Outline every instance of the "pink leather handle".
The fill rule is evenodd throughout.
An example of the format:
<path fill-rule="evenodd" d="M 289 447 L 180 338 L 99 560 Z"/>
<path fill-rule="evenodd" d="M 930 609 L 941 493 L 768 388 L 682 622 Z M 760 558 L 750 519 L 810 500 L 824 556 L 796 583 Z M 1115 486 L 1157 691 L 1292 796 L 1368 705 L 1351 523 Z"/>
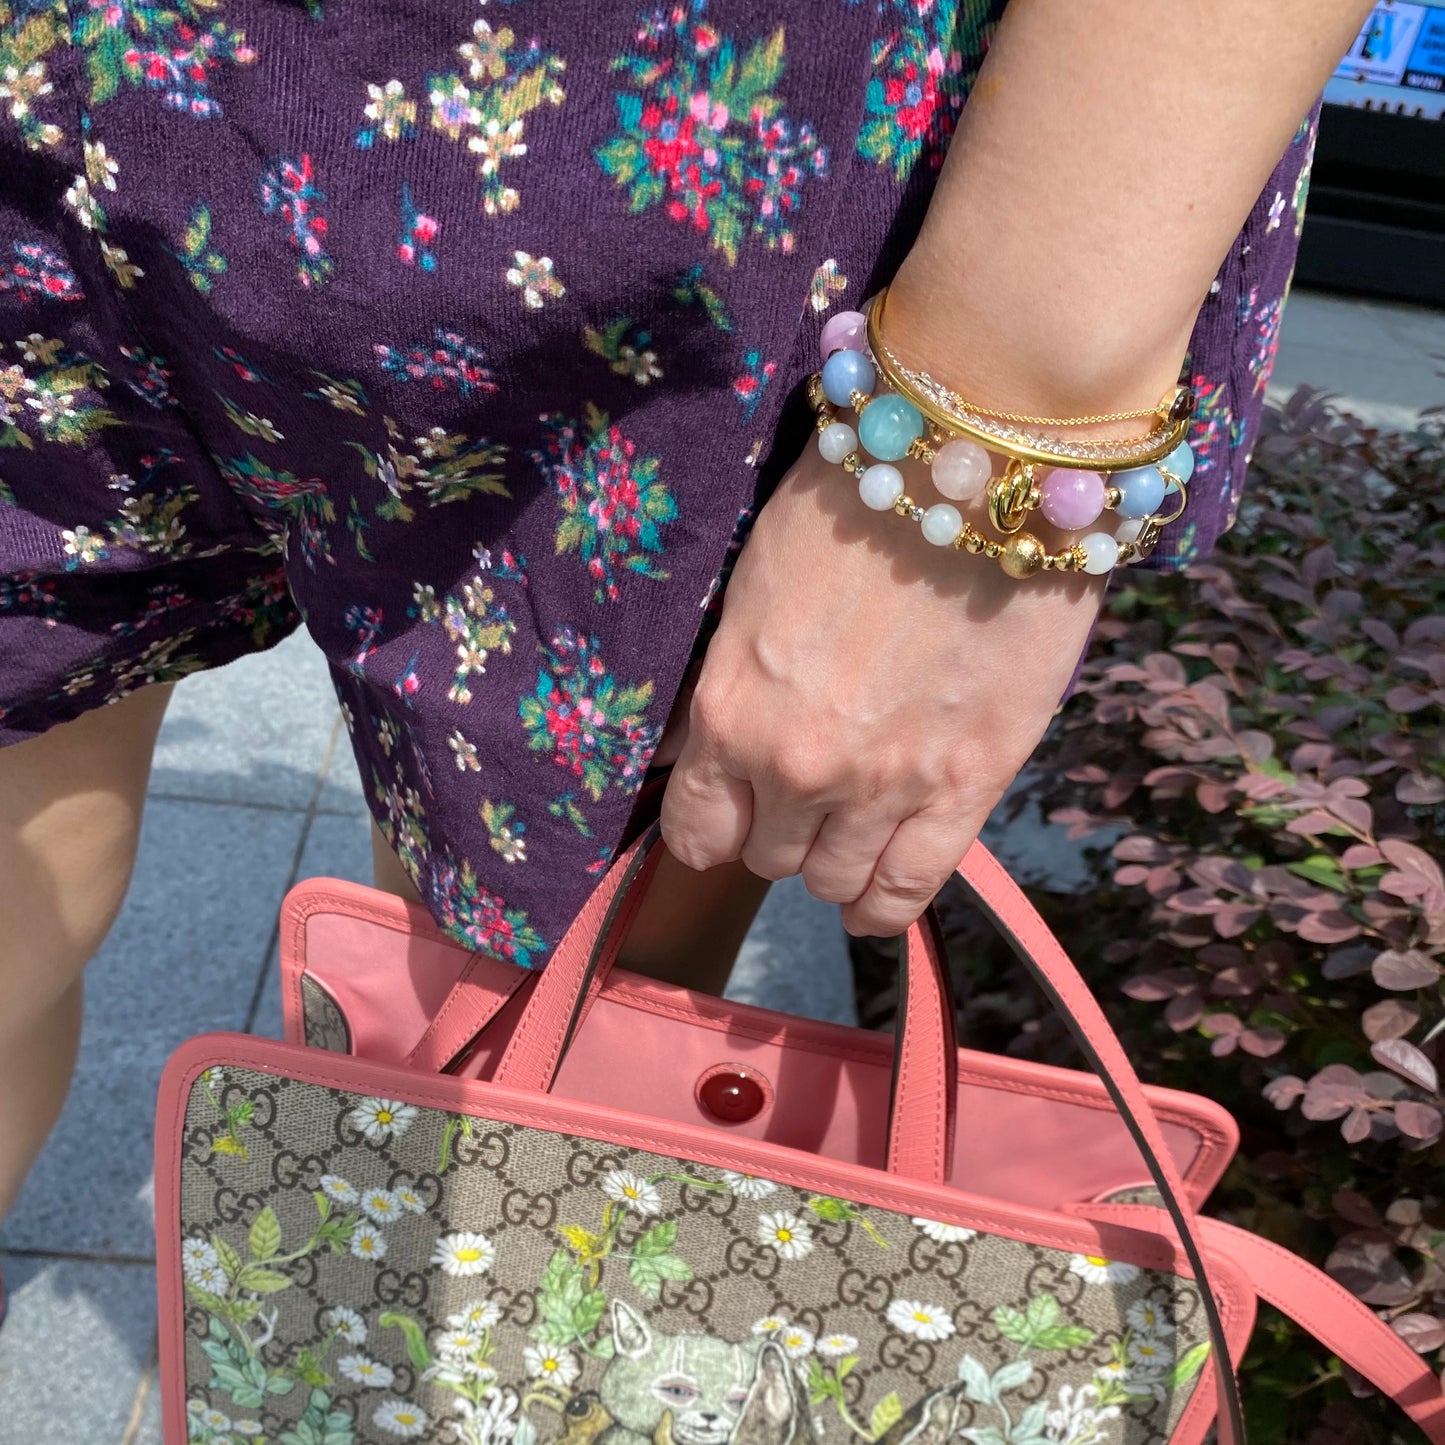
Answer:
<path fill-rule="evenodd" d="M 551 1089 L 565 1053 L 612 968 L 660 854 L 660 830 L 654 825 L 623 854 L 594 894 L 543 971 L 492 1078 L 495 1083 L 544 1092 Z M 956 1015 L 941 941 L 932 923 L 909 930 L 900 988 L 901 1033 L 895 1063 L 888 1133 L 887 1169 L 902 1176 L 939 1184 L 949 1178 L 957 1101 Z"/>
<path fill-rule="evenodd" d="M 1389 1397 L 1420 1427 L 1432 1445 L 1445 1445 L 1445 1390 L 1426 1361 L 1365 1305 L 1322 1271 L 1275 1243 L 1219 1220 L 1201 1219 L 1203 1237 L 1246 1271 L 1258 1296 L 1277 1307 Z M 1161 1210 L 1150 1206 L 1125 1204 L 1094 1204 L 1078 1209 L 1086 1217 L 1156 1233 L 1170 1233 L 1169 1222 Z"/>

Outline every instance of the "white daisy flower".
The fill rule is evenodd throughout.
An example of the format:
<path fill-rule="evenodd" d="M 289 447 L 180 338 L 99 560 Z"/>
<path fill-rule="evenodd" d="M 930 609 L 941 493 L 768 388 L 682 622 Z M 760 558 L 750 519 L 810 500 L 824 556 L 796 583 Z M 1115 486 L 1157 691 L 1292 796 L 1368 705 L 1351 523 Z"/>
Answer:
<path fill-rule="evenodd" d="M 357 1311 L 345 1306 L 336 1306 L 325 1313 L 322 1318 L 323 1329 L 334 1330 L 342 1341 L 348 1344 L 357 1345 L 364 1343 L 367 1337 L 367 1326 L 364 1319 Z"/>
<path fill-rule="evenodd" d="M 955 1333 L 955 1325 L 948 1311 L 940 1306 L 912 1300 L 896 1299 L 889 1305 L 886 1314 L 888 1323 L 906 1335 L 926 1341 L 935 1342 L 947 1339 Z"/>
<path fill-rule="evenodd" d="M 463 1277 L 485 1273 L 495 1261 L 495 1248 L 487 1237 L 479 1233 L 460 1231 L 440 1237 L 437 1241 L 430 1262 L 442 1268 L 445 1273 L 454 1277 Z"/>
<path fill-rule="evenodd" d="M 375 1226 L 363 1221 L 354 1226 L 351 1238 L 350 1251 L 356 1258 L 379 1259 L 385 1257 L 387 1246 L 385 1238 Z"/>
<path fill-rule="evenodd" d="M 939 1243 L 965 1242 L 974 1238 L 977 1231 L 962 1226 L 952 1225 L 920 1217 L 913 1217 L 912 1222 L 930 1239 Z"/>
<path fill-rule="evenodd" d="M 392 1191 L 380 1187 L 363 1192 L 361 1199 L 361 1208 L 371 1220 L 378 1224 L 390 1223 L 400 1217 L 403 1211 L 400 1201 Z"/>
<path fill-rule="evenodd" d="M 200 1418 L 202 1422 L 210 1431 L 222 1431 L 230 1429 L 232 1423 L 228 1416 L 218 1410 L 208 1409 L 201 1414 Z"/>
<path fill-rule="evenodd" d="M 184 1239 L 181 1249 L 183 1271 L 187 1279 L 196 1280 L 197 1271 L 213 1271 L 219 1268 L 219 1260 L 216 1252 L 210 1241 L 195 1236 Z"/>
<path fill-rule="evenodd" d="M 773 1248 L 783 1260 L 798 1260 L 807 1256 L 813 1248 L 812 1230 L 808 1223 L 795 1213 L 788 1211 L 780 1211 L 776 1213 L 759 1215 L 757 1226 L 757 1234 L 760 1244 Z"/>
<path fill-rule="evenodd" d="M 1157 1337 L 1167 1337 L 1175 1334 L 1175 1327 L 1166 1310 L 1154 1301 L 1141 1300 L 1134 1303 L 1126 1313 L 1126 1320 L 1131 1329 Z"/>
<path fill-rule="evenodd" d="M 421 1407 L 408 1401 L 392 1398 L 383 1402 L 372 1415 L 373 1423 L 392 1434 L 405 1439 L 418 1438 L 425 1435 L 430 1419 Z"/>
<path fill-rule="evenodd" d="M 529 1378 L 554 1381 L 564 1388 L 570 1387 L 580 1374 L 580 1368 L 574 1355 L 568 1350 L 528 1345 L 524 1350 L 524 1362 Z"/>
<path fill-rule="evenodd" d="M 752 1333 L 756 1335 L 774 1335 L 788 1327 L 788 1321 L 780 1316 L 767 1316 L 756 1321 L 752 1327 Z"/>
<path fill-rule="evenodd" d="M 798 1359 L 804 1358 L 812 1352 L 815 1341 L 812 1333 L 798 1325 L 790 1325 L 775 1336 L 789 1358 Z"/>
<path fill-rule="evenodd" d="M 657 1189 L 645 1179 L 631 1171 L 614 1169 L 604 1176 L 601 1187 L 608 1198 L 623 1204 L 628 1209 L 645 1216 L 656 1215 L 661 1211 L 661 1201 Z"/>
<path fill-rule="evenodd" d="M 198 1399 L 189 1399 L 186 1407 L 189 1414 L 198 1417 L 206 1412 L 209 1407 L 205 1401 Z"/>
<path fill-rule="evenodd" d="M 387 1365 L 360 1354 L 353 1354 L 338 1358 L 337 1369 L 345 1378 L 355 1383 L 372 1388 L 389 1388 L 395 1379 L 394 1370 Z"/>
<path fill-rule="evenodd" d="M 772 1181 L 751 1175 L 728 1170 L 722 1170 L 722 1179 L 732 1193 L 738 1198 L 755 1201 L 763 1199 L 774 1193 L 778 1186 Z"/>
<path fill-rule="evenodd" d="M 394 1134 L 398 1136 L 405 1132 L 416 1118 L 417 1108 L 402 1102 L 378 1098 L 368 1098 L 363 1100 L 350 1111 L 349 1120 L 372 1143 L 382 1143 Z"/>
<path fill-rule="evenodd" d="M 320 1190 L 334 1202 L 343 1206 L 352 1206 L 360 1201 L 360 1192 L 348 1181 L 340 1176 L 329 1174 L 322 1176 L 319 1182 Z"/>
<path fill-rule="evenodd" d="M 1113 1261 L 1101 1256 L 1090 1256 L 1076 1254 L 1071 1257 L 1068 1267 L 1071 1272 L 1090 1283 L 1101 1284 L 1127 1284 L 1137 1279 L 1141 1272 L 1139 1267 L 1125 1262 Z"/>
<path fill-rule="evenodd" d="M 470 1304 L 461 1311 L 448 1317 L 448 1325 L 455 1329 L 468 1329 L 476 1331 L 485 1331 L 494 1328 L 502 1319 L 502 1311 L 494 1301 L 478 1301 Z"/>
<path fill-rule="evenodd" d="M 841 1358 L 854 1352 L 858 1346 L 858 1341 L 855 1337 L 845 1334 L 834 1334 L 819 1339 L 816 1344 L 816 1354 L 825 1358 Z"/>
<path fill-rule="evenodd" d="M 436 1345 L 438 1354 L 452 1361 L 456 1361 L 472 1355 L 483 1343 L 482 1333 L 462 1327 L 447 1330 L 437 1338 Z"/>
<path fill-rule="evenodd" d="M 424 1202 L 415 1190 L 408 1186 L 399 1186 L 392 1191 L 396 1200 L 404 1211 L 416 1214 L 422 1214 L 426 1212 L 426 1206 Z"/>
<path fill-rule="evenodd" d="M 264 1431 L 264 1427 L 257 1421 L 236 1421 L 231 1428 L 239 1435 L 246 1437 L 253 1437 L 261 1435 Z"/>
<path fill-rule="evenodd" d="M 1173 1364 L 1174 1358 L 1173 1352 L 1168 1343 L 1157 1336 L 1144 1333 L 1132 1333 L 1128 1341 L 1127 1354 L 1131 1365 L 1161 1370 Z"/>
<path fill-rule="evenodd" d="M 224 1293 L 228 1284 L 224 1271 L 217 1265 L 192 1265 L 186 1271 L 188 1280 L 198 1287 L 212 1293 Z"/>

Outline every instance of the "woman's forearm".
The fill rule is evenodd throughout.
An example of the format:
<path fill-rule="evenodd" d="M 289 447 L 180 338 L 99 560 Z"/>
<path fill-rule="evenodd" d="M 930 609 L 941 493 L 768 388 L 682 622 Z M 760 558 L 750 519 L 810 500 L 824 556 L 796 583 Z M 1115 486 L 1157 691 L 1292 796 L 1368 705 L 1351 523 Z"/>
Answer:
<path fill-rule="evenodd" d="M 1076 414 L 1150 404 L 1176 378 L 1199 307 L 1232 240 L 1297 128 L 1370 9 L 1368 0 L 1012 0 L 960 124 L 919 240 L 899 273 L 888 312 L 898 351 L 984 405 Z"/>

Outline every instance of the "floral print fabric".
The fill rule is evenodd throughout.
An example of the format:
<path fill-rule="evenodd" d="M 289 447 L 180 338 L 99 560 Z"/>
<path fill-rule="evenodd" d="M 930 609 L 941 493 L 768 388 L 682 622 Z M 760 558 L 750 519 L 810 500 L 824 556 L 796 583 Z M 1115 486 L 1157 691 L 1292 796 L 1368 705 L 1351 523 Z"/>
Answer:
<path fill-rule="evenodd" d="M 527 966 L 543 963 L 616 848 L 735 541 L 807 433 L 800 388 L 830 309 L 858 302 L 889 275 L 908 244 L 1004 0 L 695 0 L 599 7 L 590 0 L 525 0 L 468 6 L 323 0 L 0 0 L 0 742 L 20 740 L 128 692 L 268 647 L 303 621 L 328 658 L 374 815 L 442 927 L 459 942 Z M 1311 130 L 1304 126 L 1202 312 L 1189 367 L 1202 397 L 1193 508 L 1159 554 L 1167 565 L 1203 552 L 1228 519 L 1258 415 L 1303 201 Z"/>
<path fill-rule="evenodd" d="M 1163 1445 L 1188 1402 L 1208 1355 L 1198 1294 L 1191 1283 L 1135 1265 L 886 1210 L 681 1158 L 223 1065 L 205 1070 L 190 1088 L 179 1155 L 179 1256 L 162 1267 L 185 1287 L 184 1382 L 190 1440 L 215 1445 L 251 1439 L 285 1445 L 374 1445 L 413 1438 L 473 1445 L 797 1445 L 948 1445 Z"/>

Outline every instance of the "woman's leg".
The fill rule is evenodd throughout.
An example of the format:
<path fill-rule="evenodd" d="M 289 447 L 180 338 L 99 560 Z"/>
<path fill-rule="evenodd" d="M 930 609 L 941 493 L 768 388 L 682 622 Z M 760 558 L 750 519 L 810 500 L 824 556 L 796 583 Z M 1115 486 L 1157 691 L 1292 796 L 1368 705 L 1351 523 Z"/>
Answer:
<path fill-rule="evenodd" d="M 169 686 L 153 686 L 50 730 L 41 737 L 0 749 L 0 1100 L 0 1218 L 8 1211 L 60 1112 L 69 1084 L 80 1035 L 83 968 L 104 939 L 121 906 L 131 876 L 154 743 L 169 696 Z"/>
<path fill-rule="evenodd" d="M 768 890 L 768 883 L 749 872 L 739 861 L 702 873 L 694 872 L 664 852 L 644 903 L 631 928 L 620 958 L 622 968 L 708 993 L 720 994 L 726 985 L 745 936 Z M 376 887 L 418 903 L 422 900 L 380 831 L 372 824 L 373 877 Z"/>

